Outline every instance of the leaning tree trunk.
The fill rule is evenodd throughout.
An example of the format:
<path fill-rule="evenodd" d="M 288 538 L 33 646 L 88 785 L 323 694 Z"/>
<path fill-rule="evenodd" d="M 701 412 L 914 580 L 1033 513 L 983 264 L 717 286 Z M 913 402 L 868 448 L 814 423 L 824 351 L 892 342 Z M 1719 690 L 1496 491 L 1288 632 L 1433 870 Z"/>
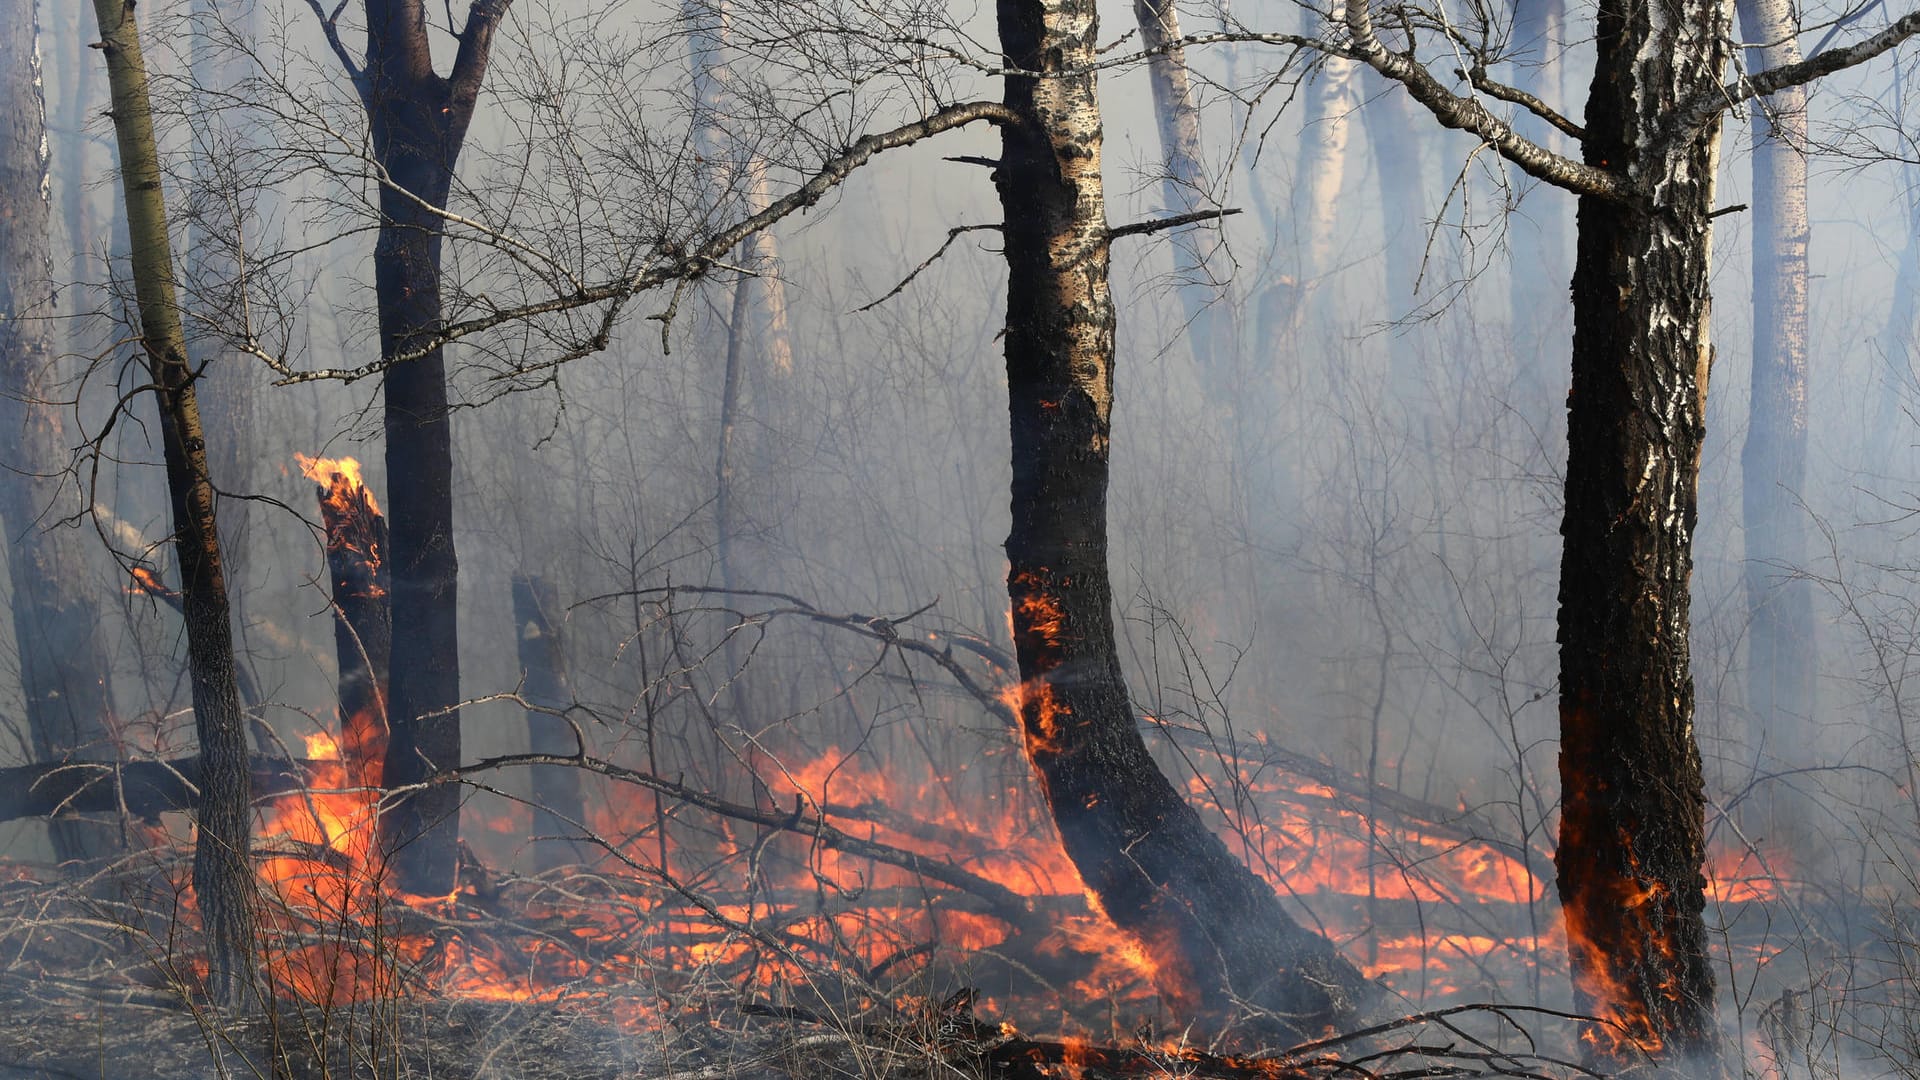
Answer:
<path fill-rule="evenodd" d="M 1748 607 L 1748 704 L 1758 729 L 1779 740 L 1790 757 L 1808 744 L 1813 705 L 1815 627 L 1810 584 L 1796 574 L 1805 559 L 1806 519 L 1797 502 L 1806 478 L 1808 378 L 1808 323 L 1807 90 L 1798 86 L 1757 101 L 1753 108 L 1753 338 L 1749 427 L 1742 454 L 1745 555 L 1744 573 Z M 1759 71 L 1801 61 L 1794 14 L 1789 0 L 1737 0 L 1743 37 L 1766 45 L 1748 49 L 1748 68 Z"/>
<path fill-rule="evenodd" d="M 415 785 L 459 764 L 461 749 L 457 620 L 457 561 L 453 536 L 452 449 L 444 351 L 431 338 L 442 326 L 442 218 L 431 209 L 446 206 L 464 137 L 474 112 L 495 29 L 511 0 L 476 0 L 470 8 L 451 78 L 435 72 L 421 0 L 367 0 L 366 102 L 375 158 L 385 173 L 379 199 L 381 222 L 374 256 L 375 284 L 383 357 L 407 357 L 386 371 L 385 422 L 393 601 L 386 787 Z M 447 895 L 455 887 L 460 791 L 456 784 L 433 784 L 399 798 L 381 820 L 382 843 L 398 886 L 417 895 Z"/>
<path fill-rule="evenodd" d="M 1004 211 L 1008 290 L 1006 345 L 1012 461 L 1008 586 L 1020 676 L 1019 712 L 1026 746 L 1068 854 L 1094 898 L 1118 927 L 1139 941 L 1156 963 L 1158 986 L 1177 1010 L 1215 1029 L 1229 1023 L 1234 997 L 1272 1011 L 1270 1028 L 1306 1034 L 1357 1015 L 1369 985 L 1324 939 L 1297 926 L 1282 909 L 1272 888 L 1236 860 L 1156 767 L 1137 728 L 1119 664 L 1111 608 L 1106 526 L 1115 321 L 1108 283 L 1109 243 L 1100 171 L 1102 137 L 1094 76 L 1096 21 L 1093 5 L 1062 0 L 1000 0 L 999 33 L 1009 65 L 1019 70 L 1069 73 L 1007 80 L 1006 105 L 1025 122 L 1006 126 L 996 181 Z"/>
<path fill-rule="evenodd" d="M 203 797 L 199 806 L 193 876 L 196 899 L 208 940 L 211 995 L 222 1006 L 243 1006 L 253 999 L 254 877 L 249 857 L 251 812 L 249 761 L 236 681 L 229 612 L 215 509 L 215 490 L 208 473 L 206 445 L 173 282 L 173 262 L 144 62 L 131 0 L 94 0 L 108 70 L 130 240 L 130 255 L 142 338 L 159 413 L 188 648 Z"/>
<path fill-rule="evenodd" d="M 27 725 L 34 760 L 47 763 L 114 756 L 109 731 L 108 663 L 99 639 L 97 612 L 86 596 L 86 564 L 80 531 L 59 526 L 60 519 L 81 508 L 68 487 L 67 439 L 58 394 L 54 332 L 57 316 L 52 271 L 48 145 L 35 0 L 0 0 L 0 24 L 15 28 L 0 41 L 0 445 L 7 447 L 0 475 L 0 526 L 6 529 L 12 616 Z M 53 852 L 62 861 L 104 857 L 120 850 L 119 829 L 97 821 L 65 820 L 48 822 Z"/>
<path fill-rule="evenodd" d="M 1584 149 L 1588 164 L 1619 169 L 1630 187 L 1626 199 L 1580 198 L 1575 269 L 1573 363 L 1559 617 L 1563 808 L 1556 869 L 1567 924 L 1576 1008 L 1605 1020 L 1584 1029 L 1589 1054 L 1612 1071 L 1644 1060 L 1641 1051 L 1677 1064 L 1715 1059 L 1714 984 L 1703 917 L 1704 795 L 1689 657 L 1689 581 L 1711 346 L 1708 334 L 1711 206 L 1718 153 L 1718 120 L 1698 138 L 1670 141 L 1664 131 L 1676 104 L 1725 67 L 1726 18 L 1714 0 L 1631 0 L 1600 9 Z"/>

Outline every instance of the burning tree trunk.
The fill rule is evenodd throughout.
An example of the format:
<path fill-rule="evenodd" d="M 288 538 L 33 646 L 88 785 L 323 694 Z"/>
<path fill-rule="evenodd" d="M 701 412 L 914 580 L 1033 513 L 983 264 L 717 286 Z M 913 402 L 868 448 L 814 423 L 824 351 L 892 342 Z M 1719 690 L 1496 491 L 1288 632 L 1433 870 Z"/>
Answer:
<path fill-rule="evenodd" d="M 1092 5 L 1051 0 L 1001 0 L 998 26 L 1009 65 L 1059 75 L 1007 79 L 1006 105 L 1023 122 L 1003 126 L 1003 152 L 996 179 L 1003 208 L 1009 273 L 1006 351 L 1013 470 L 1008 583 L 1021 684 L 1017 704 L 1025 741 L 1065 847 L 1092 896 L 1117 926 L 1140 941 L 1157 965 L 1157 982 L 1174 1007 L 1217 1028 L 1230 1022 L 1235 999 L 1272 1011 L 1273 1028 L 1309 1033 L 1356 1016 L 1368 995 L 1368 983 L 1321 938 L 1293 924 L 1270 887 L 1231 856 L 1155 765 L 1136 727 L 1117 656 L 1107 563 L 1106 521 L 1114 326 L 1108 282 L 1109 243 L 1100 170 L 1102 135 L 1093 75 L 1096 21 Z"/>
<path fill-rule="evenodd" d="M 131 0 L 94 0 L 109 75 L 142 336 L 159 411 L 187 638 L 203 794 L 199 807 L 192 883 L 208 939 L 211 995 L 220 1005 L 241 1006 L 253 997 L 254 879 L 250 858 L 251 801 L 248 756 L 236 680 L 229 611 L 205 441 L 174 288 L 172 256 L 144 62 Z"/>
<path fill-rule="evenodd" d="M 532 707 L 526 713 L 531 753 L 565 758 L 584 752 L 572 724 L 556 713 L 571 703 L 566 686 L 563 641 L 555 617 L 561 609 L 556 588 L 538 576 L 514 575 L 512 591 L 525 699 Z M 578 833 L 585 814 L 579 769 L 543 763 L 532 767 L 533 863 L 539 871 L 579 862 L 583 854 L 569 838 Z"/>
<path fill-rule="evenodd" d="M 1703 918 L 1704 788 L 1694 723 L 1689 647 L 1691 546 L 1711 349 L 1708 331 L 1711 214 L 1719 141 L 1718 113 L 1692 138 L 1670 138 L 1671 118 L 1699 87 L 1699 71 L 1720 72 L 1726 61 L 1726 15 L 1713 0 L 1689 0 L 1665 16 L 1637 0 L 1630 10 L 1600 10 L 1597 63 L 1586 112 L 1586 160 L 1618 170 L 1632 188 L 1629 198 L 1581 197 L 1573 284 L 1574 328 L 1560 599 L 1562 822 L 1556 862 L 1569 939 L 1576 1007 L 1606 1020 L 1583 1033 L 1596 1057 L 1619 1066 L 1638 1060 L 1635 1048 L 1680 1063 L 1717 1057 L 1714 987 Z"/>
<path fill-rule="evenodd" d="M 1748 601 L 1748 703 L 1756 721 L 1790 748 L 1804 747 L 1813 709 L 1814 624 L 1810 583 L 1794 574 L 1805 558 L 1806 518 L 1796 502 L 1807 472 L 1808 320 L 1807 93 L 1804 87 L 1792 87 L 1758 102 L 1753 111 L 1753 339 L 1749 427 L 1742 454 L 1746 589 Z M 1765 44 L 1748 50 L 1750 68 L 1760 70 L 1800 62 L 1795 16 L 1788 0 L 1741 0 L 1736 4 L 1744 38 Z"/>
<path fill-rule="evenodd" d="M 28 732 L 35 760 L 46 762 L 110 755 L 108 665 L 99 640 L 97 612 L 85 597 L 85 560 L 78 531 L 58 526 L 59 520 L 74 509 L 67 485 L 66 437 L 56 390 L 48 148 L 35 0 L 0 0 L 0 24 L 16 28 L 0 41 L 0 442 L 8 446 L 6 467 L 0 470 L 0 522 L 7 531 L 11 607 Z M 62 861 L 107 856 L 119 848 L 118 830 L 94 821 L 49 822 L 53 852 Z"/>
<path fill-rule="evenodd" d="M 1585 162 L 1571 160 L 1523 137 L 1475 98 L 1455 95 L 1407 50 L 1392 51 L 1378 38 L 1365 3 L 1345 7 L 1352 54 L 1402 85 L 1444 125 L 1473 132 L 1528 174 L 1579 194 L 1578 242 L 1573 283 L 1574 330 L 1560 600 L 1562 824 L 1556 861 L 1577 1007 L 1600 1018 L 1583 1032 L 1590 1058 L 1607 1070 L 1634 1066 L 1650 1055 L 1672 1065 L 1711 1072 L 1719 1056 L 1704 919 L 1704 789 L 1694 722 L 1689 649 L 1689 578 L 1711 343 L 1708 335 L 1711 216 L 1721 114 L 1731 106 L 1868 61 L 1920 32 L 1920 13 L 1909 14 L 1861 41 L 1725 84 L 1717 81 L 1728 60 L 1727 10 L 1714 0 L 1630 0 L 1598 12 L 1595 67 L 1583 131 L 1536 99 L 1489 82 L 1479 65 L 1469 74 L 1477 89 L 1522 105 L 1582 142 Z"/>
<path fill-rule="evenodd" d="M 388 528 L 370 491 L 364 485 L 357 460 L 312 459 L 297 455 L 303 474 L 320 485 L 318 491 L 333 598 L 340 716 L 340 750 L 350 785 L 374 789 L 381 785 L 388 741 L 387 699 L 391 648 L 390 578 L 387 561 Z"/>
<path fill-rule="evenodd" d="M 452 456 L 444 351 L 421 343 L 442 326 L 441 272 L 442 220 L 437 210 L 447 204 L 458 157 L 476 105 L 494 33 L 511 0 L 477 0 L 470 6 L 451 77 L 442 77 L 434 70 L 423 4 L 419 0 L 366 0 L 367 50 L 362 77 L 375 159 L 384 173 L 379 198 L 381 221 L 374 262 L 382 354 L 397 361 L 386 371 L 385 410 L 387 480 L 391 499 L 392 658 L 388 708 L 391 731 L 384 786 L 395 788 L 419 784 L 436 771 L 457 766 L 461 754 L 457 618 L 457 561 L 453 537 Z M 444 895 L 455 887 L 460 789 L 440 783 L 403 796 L 382 819 L 382 836 L 400 887 L 419 894 Z"/>

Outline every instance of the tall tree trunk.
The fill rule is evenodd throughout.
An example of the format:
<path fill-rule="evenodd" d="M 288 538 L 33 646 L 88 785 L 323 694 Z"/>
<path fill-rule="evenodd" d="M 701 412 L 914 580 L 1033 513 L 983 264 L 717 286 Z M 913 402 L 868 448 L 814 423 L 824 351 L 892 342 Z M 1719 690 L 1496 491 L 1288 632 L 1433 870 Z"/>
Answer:
<path fill-rule="evenodd" d="M 1102 136 L 1092 65 L 1097 30 L 1093 5 L 1073 0 L 1000 0 L 997 19 L 1007 63 L 1021 70 L 1077 73 L 1007 80 L 1006 105 L 1025 122 L 1006 126 L 996 181 L 1003 209 L 1009 282 L 1005 333 L 1012 459 L 1008 586 L 1021 685 L 1018 704 L 1025 744 L 1069 857 L 1108 916 L 1154 957 L 1160 989 L 1177 1010 L 1217 1029 L 1231 1023 L 1234 997 L 1272 1011 L 1267 1028 L 1302 1033 L 1351 1018 L 1361 1009 L 1369 984 L 1319 936 L 1302 930 L 1284 913 L 1272 888 L 1235 860 L 1159 770 L 1138 731 L 1117 656 L 1107 562 L 1106 505 L 1113 378 L 1114 314 L 1108 286 L 1109 242 L 1100 169 Z"/>
<path fill-rule="evenodd" d="M 189 357 L 201 375 L 210 467 L 228 492 L 253 491 L 255 388 L 259 382 L 257 366 L 235 350 L 212 328 L 235 325 L 241 307 L 247 236 L 253 225 L 251 199 L 236 170 L 236 158 L 248 136 L 226 122 L 235 98 L 241 94 L 242 65 L 228 36 L 248 37 L 257 10 L 254 4 L 193 0 L 191 62 L 194 92 L 205 107 L 195 109 L 199 152 L 195 154 L 185 266 L 190 321 L 209 331 L 189 334 Z M 228 499 L 219 508 L 222 548 L 240 635 L 245 633 L 245 576 L 249 503 L 244 499 Z"/>
<path fill-rule="evenodd" d="M 1756 723 L 1790 753 L 1809 744 L 1814 694 L 1815 627 L 1810 584 L 1795 574 L 1805 561 L 1805 515 L 1796 503 L 1806 479 L 1808 325 L 1807 90 L 1797 86 L 1756 102 L 1753 111 L 1753 339 L 1749 426 L 1742 454 L 1746 592 L 1748 601 L 1748 703 Z M 1763 44 L 1748 50 L 1748 68 L 1757 71 L 1801 61 L 1794 13 L 1789 0 L 1737 0 L 1742 37 Z"/>
<path fill-rule="evenodd" d="M 1385 320 L 1396 321 L 1411 317 L 1419 304 L 1416 289 L 1425 262 L 1427 233 L 1420 151 L 1420 131 L 1411 112 L 1412 104 L 1402 89 L 1366 67 L 1359 70 L 1368 101 L 1364 125 L 1376 170 L 1376 188 L 1383 227 L 1386 311 Z M 1388 337 L 1392 369 L 1390 389 L 1403 396 L 1423 388 L 1426 379 L 1419 365 L 1413 334 L 1394 332 Z"/>
<path fill-rule="evenodd" d="M 1565 241 L 1566 201 L 1533 177 L 1511 170 L 1513 204 L 1505 223 L 1509 254 L 1509 288 L 1513 355 L 1523 384 L 1531 384 L 1541 396 L 1557 397 L 1557 387 L 1564 386 L 1564 367 L 1570 308 L 1565 284 L 1571 273 Z M 1513 85 L 1562 111 L 1561 52 L 1565 38 L 1565 0 L 1515 0 L 1510 54 Z M 1514 129 L 1541 147 L 1561 153 L 1565 142 L 1552 126 L 1522 107 L 1513 108 Z"/>
<path fill-rule="evenodd" d="M 94 0 L 109 75 L 142 340 L 158 406 L 181 587 L 204 796 L 199 807 L 193 875 L 195 893 L 208 940 L 211 995 L 222 1006 L 243 1006 L 253 998 L 254 878 L 250 857 L 251 796 L 245 733 L 236 682 L 229 609 L 221 559 L 213 484 L 208 473 L 206 445 L 174 287 L 172 255 L 144 63 L 132 0 Z"/>
<path fill-rule="evenodd" d="M 1346 250 L 1339 234 L 1340 219 L 1338 205 L 1345 178 L 1353 116 L 1360 105 L 1358 71 L 1355 61 L 1330 55 L 1324 59 L 1307 91 L 1307 111 L 1294 188 L 1293 224 L 1297 243 L 1305 253 L 1298 270 L 1298 285 L 1292 309 L 1283 313 L 1284 321 L 1269 328 L 1269 333 L 1291 334 L 1298 331 L 1309 310 L 1325 310 L 1324 287 L 1336 269 L 1337 253 Z M 1339 9 L 1346 0 L 1338 0 L 1330 25 L 1322 25 L 1308 8 L 1307 34 L 1332 33 L 1340 24 Z"/>
<path fill-rule="evenodd" d="M 511 585 L 524 697 L 532 707 L 526 712 L 530 753 L 567 756 L 583 753 L 573 725 L 555 713 L 572 703 L 566 682 L 563 641 L 558 617 L 562 610 L 556 587 L 539 576 L 515 575 Z M 535 868 L 542 871 L 581 862 L 586 854 L 571 838 L 579 833 L 584 814 L 580 770 L 558 765 L 532 766 L 533 836 L 532 857 Z"/>
<path fill-rule="evenodd" d="M 114 757 L 109 730 L 109 665 L 100 641 L 96 610 L 88 599 L 82 533 L 57 523 L 82 507 L 69 486 L 68 440 L 57 396 L 55 321 L 57 314 L 52 273 L 49 157 L 35 0 L 0 0 L 0 25 L 14 27 L 0 42 L 0 444 L 6 447 L 0 471 L 0 526 L 7 531 L 11 608 L 31 751 L 36 761 L 54 763 L 75 759 Z M 104 857 L 120 849 L 119 829 L 98 821 L 67 820 L 48 822 L 53 851 L 61 861 Z"/>
<path fill-rule="evenodd" d="M 761 395 L 767 398 L 766 376 L 783 376 L 792 370 L 793 356 L 787 301 L 780 269 L 777 237 L 764 229 L 741 242 L 739 259 L 758 273 L 738 278 L 728 316 L 719 435 L 716 448 L 715 493 L 716 563 L 722 587 L 731 588 L 735 580 L 734 541 L 737 531 L 740 413 L 754 383 L 762 384 Z M 686 0 L 680 14 L 687 28 L 690 67 L 696 108 L 694 130 L 708 202 L 717 207 L 727 205 L 729 195 L 738 193 L 748 214 L 761 212 L 771 201 L 765 160 L 735 132 L 737 100 L 732 71 L 727 57 L 730 11 L 729 0 Z M 731 641 L 728 648 L 729 668 L 733 669 Z"/>
<path fill-rule="evenodd" d="M 1175 0 L 1133 0 L 1142 49 L 1149 54 L 1148 69 L 1162 153 L 1162 190 L 1165 211 L 1172 216 L 1204 211 L 1214 205 L 1203 159 L 1201 118 L 1192 91 Z M 1227 280 L 1220 249 L 1220 225 L 1216 222 L 1186 226 L 1173 232 L 1174 288 L 1185 317 L 1185 337 L 1205 389 L 1215 398 L 1228 398 L 1233 393 L 1232 360 L 1235 353 L 1229 306 L 1221 291 Z"/>
<path fill-rule="evenodd" d="M 1699 138 L 1663 143 L 1675 105 L 1725 68 L 1726 15 L 1714 0 L 1631 0 L 1599 11 L 1596 67 L 1586 114 L 1585 160 L 1618 169 L 1632 187 L 1630 198 L 1581 197 L 1573 290 L 1574 328 L 1560 605 L 1563 820 L 1556 862 L 1568 933 L 1576 1007 L 1608 1021 L 1585 1029 L 1590 1055 L 1616 1069 L 1643 1060 L 1634 1047 L 1677 1063 L 1710 1062 L 1717 1054 L 1714 990 L 1703 917 L 1704 789 L 1696 739 L 1689 648 L 1691 547 L 1711 350 L 1709 335 L 1710 222 L 1719 136 L 1718 120 Z"/>
<path fill-rule="evenodd" d="M 461 146 L 474 112 L 495 29 L 511 0 L 476 0 L 470 7 L 451 78 L 434 70 L 423 5 L 419 0 L 367 0 L 365 90 L 374 154 L 388 181 L 380 190 L 381 224 L 373 260 L 382 354 L 392 358 L 416 352 L 442 325 L 442 219 L 430 209 L 446 206 Z M 389 788 L 422 783 L 437 771 L 458 766 L 461 752 L 457 618 L 457 577 L 452 494 L 452 450 L 444 351 L 436 346 L 387 370 L 385 393 L 386 460 L 393 591 L 389 717 L 391 734 L 384 779 Z M 455 887 L 460 789 L 440 783 L 401 797 L 382 818 L 382 841 L 397 885 L 418 895 L 446 895 Z"/>

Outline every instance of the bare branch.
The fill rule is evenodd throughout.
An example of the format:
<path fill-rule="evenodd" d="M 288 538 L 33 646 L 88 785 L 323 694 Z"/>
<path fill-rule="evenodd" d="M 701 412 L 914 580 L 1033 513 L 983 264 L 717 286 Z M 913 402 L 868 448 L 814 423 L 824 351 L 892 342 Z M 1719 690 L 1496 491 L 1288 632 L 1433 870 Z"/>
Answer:
<path fill-rule="evenodd" d="M 1456 69 L 1456 74 L 1470 82 L 1473 87 L 1490 96 L 1522 107 L 1574 139 L 1584 141 L 1586 136 L 1584 128 L 1558 112 L 1532 93 L 1498 82 L 1487 75 L 1484 66 L 1477 64 L 1467 71 Z"/>
<path fill-rule="evenodd" d="M 327 43 L 351 80 L 364 96 L 366 89 L 365 75 L 362 69 L 353 59 L 340 37 L 338 30 L 338 18 L 349 0 L 343 0 L 329 14 L 322 6 L 319 0 L 307 0 L 308 5 L 316 17 Z"/>
<path fill-rule="evenodd" d="M 839 155 L 821 164 L 806 182 L 763 210 L 716 232 L 689 252 L 662 239 L 640 261 L 640 268 L 627 275 L 537 301 L 497 308 L 485 315 L 451 323 L 435 333 L 417 335 L 417 343 L 404 352 L 352 368 L 297 370 L 249 340 L 242 350 L 262 360 L 279 376 L 278 385 L 328 380 L 352 382 L 417 359 L 452 342 L 506 323 L 603 303 L 619 302 L 672 281 L 697 279 L 715 267 L 720 259 L 741 241 L 814 204 L 877 155 L 977 121 L 1008 125 L 1020 122 L 1016 114 L 998 101 L 976 101 L 954 105 L 890 130 L 863 136 Z"/>
<path fill-rule="evenodd" d="M 1108 233 L 1109 239 L 1132 235 L 1143 235 L 1205 221 L 1214 220 L 1241 213 L 1241 208 L 1220 208 L 1181 214 L 1169 217 L 1136 222 L 1109 228 Z"/>
<path fill-rule="evenodd" d="M 1403 85 L 1411 97 L 1427 108 L 1443 126 L 1477 134 L 1506 159 L 1533 177 L 1578 194 L 1617 199 L 1625 197 L 1625 184 L 1617 174 L 1558 155 L 1521 136 L 1473 97 L 1462 97 L 1443 87 L 1425 66 L 1388 49 L 1375 34 L 1366 0 L 1350 0 L 1344 5 L 1346 24 L 1353 38 L 1352 55 L 1382 75 Z"/>

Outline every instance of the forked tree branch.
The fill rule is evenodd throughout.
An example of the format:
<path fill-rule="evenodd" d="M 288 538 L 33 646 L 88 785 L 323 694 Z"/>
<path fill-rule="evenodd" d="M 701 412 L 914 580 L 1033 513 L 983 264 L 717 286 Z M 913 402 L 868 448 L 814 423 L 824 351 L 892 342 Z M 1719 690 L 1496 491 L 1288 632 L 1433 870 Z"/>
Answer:
<path fill-rule="evenodd" d="M 1619 175 L 1556 154 L 1518 134 L 1511 126 L 1493 114 L 1475 98 L 1459 96 L 1443 86 L 1424 65 L 1388 49 L 1375 34 L 1367 0 L 1345 0 L 1345 22 L 1352 39 L 1353 56 L 1387 78 L 1399 83 L 1445 127 L 1467 131 L 1482 138 L 1500 155 L 1533 177 L 1578 194 L 1617 199 L 1625 198 L 1628 187 Z"/>
<path fill-rule="evenodd" d="M 725 254 L 745 239 L 814 204 L 877 155 L 979 121 L 1005 125 L 1020 123 L 1018 115 L 998 101 L 976 101 L 953 105 L 892 129 L 863 136 L 840 154 L 821 164 L 806 182 L 762 210 L 716 232 L 689 251 L 662 238 L 641 260 L 640 268 L 631 273 L 546 299 L 497 308 L 485 315 L 450 323 L 435 333 L 417 335 L 419 341 L 406 351 L 356 367 L 297 370 L 250 339 L 242 350 L 265 362 L 279 377 L 277 385 L 330 380 L 350 383 L 422 357 L 452 342 L 504 324 L 603 303 L 616 304 L 671 282 L 697 279 L 718 265 Z"/>

